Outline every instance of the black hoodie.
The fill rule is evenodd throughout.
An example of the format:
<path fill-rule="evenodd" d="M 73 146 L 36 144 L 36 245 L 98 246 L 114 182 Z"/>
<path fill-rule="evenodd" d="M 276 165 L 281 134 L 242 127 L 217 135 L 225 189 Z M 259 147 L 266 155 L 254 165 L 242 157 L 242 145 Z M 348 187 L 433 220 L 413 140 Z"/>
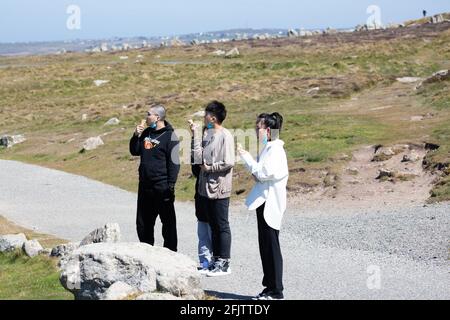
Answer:
<path fill-rule="evenodd" d="M 165 121 L 165 127 L 159 130 L 148 128 L 144 131 L 140 137 L 133 135 L 130 141 L 130 153 L 134 156 L 140 156 L 141 160 L 139 168 L 139 181 L 142 185 L 151 187 L 153 186 L 161 188 L 173 188 L 176 182 L 180 168 L 179 153 L 179 140 L 175 133 L 173 128 L 169 123 Z M 145 149 L 145 139 L 150 140 L 151 145 L 149 149 Z"/>

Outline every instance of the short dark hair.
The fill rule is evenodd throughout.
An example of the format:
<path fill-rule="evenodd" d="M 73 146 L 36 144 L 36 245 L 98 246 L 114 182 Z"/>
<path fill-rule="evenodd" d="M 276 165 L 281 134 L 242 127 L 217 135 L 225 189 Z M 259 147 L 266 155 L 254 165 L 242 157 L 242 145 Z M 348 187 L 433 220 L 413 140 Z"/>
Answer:
<path fill-rule="evenodd" d="M 226 119 L 227 111 L 225 106 L 223 103 L 214 100 L 207 105 L 205 109 L 205 112 L 211 113 L 214 117 L 215 116 L 219 124 L 220 124 Z"/>

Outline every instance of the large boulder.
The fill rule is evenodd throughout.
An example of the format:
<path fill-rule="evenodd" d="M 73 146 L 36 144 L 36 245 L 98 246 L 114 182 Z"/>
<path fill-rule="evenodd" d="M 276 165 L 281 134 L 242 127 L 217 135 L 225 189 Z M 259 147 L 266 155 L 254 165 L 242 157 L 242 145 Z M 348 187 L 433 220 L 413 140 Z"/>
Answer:
<path fill-rule="evenodd" d="M 22 248 L 26 255 L 30 257 L 34 257 L 40 254 L 44 249 L 41 245 L 37 240 L 29 240 L 24 243 Z"/>
<path fill-rule="evenodd" d="M 119 224 L 115 223 L 109 223 L 104 226 L 93 231 L 88 235 L 81 241 L 80 246 L 82 246 L 95 243 L 99 243 L 103 242 L 110 243 L 120 242 L 121 235 L 120 228 Z"/>
<path fill-rule="evenodd" d="M 122 282 L 143 293 L 153 293 L 157 291 L 163 293 L 169 293 L 173 296 L 191 299 L 201 299 L 204 294 L 200 286 L 200 277 L 197 271 L 196 264 L 193 260 L 186 256 L 160 247 L 156 247 L 143 243 L 97 243 L 80 247 L 71 254 L 62 269 L 60 280 L 63 286 L 74 294 L 76 299 L 91 300 L 105 299 L 107 290 L 117 282 Z"/>
<path fill-rule="evenodd" d="M 146 293 L 137 297 L 135 300 L 145 300 L 143 301 L 152 300 L 182 300 L 182 298 L 173 296 L 173 295 L 166 293 Z"/>
<path fill-rule="evenodd" d="M 0 252 L 4 252 L 13 251 L 17 249 L 22 249 L 22 248 L 24 244 L 27 240 L 26 236 L 22 233 L 18 234 L 12 234 L 8 235 L 0 236 Z"/>
<path fill-rule="evenodd" d="M 107 289 L 104 295 L 103 301 L 104 300 L 123 300 L 127 298 L 129 298 L 134 295 L 138 295 L 139 291 L 133 287 L 123 282 L 118 281 L 120 282 L 116 282 Z"/>

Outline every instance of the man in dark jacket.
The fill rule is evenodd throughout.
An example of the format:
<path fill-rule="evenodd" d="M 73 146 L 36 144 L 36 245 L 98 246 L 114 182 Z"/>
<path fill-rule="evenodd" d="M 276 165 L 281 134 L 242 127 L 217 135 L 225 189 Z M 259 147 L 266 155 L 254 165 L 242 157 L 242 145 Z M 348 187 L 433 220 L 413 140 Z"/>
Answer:
<path fill-rule="evenodd" d="M 179 141 L 171 125 L 165 119 L 167 110 L 161 105 L 155 105 L 150 108 L 147 114 L 146 122 L 137 126 L 133 136 L 130 141 L 130 153 L 134 156 L 140 156 L 141 160 L 139 168 L 139 184 L 136 221 L 139 240 L 154 246 L 154 227 L 157 216 L 159 215 L 162 223 L 162 232 L 165 247 L 173 251 L 177 251 L 177 239 L 176 218 L 174 205 L 175 195 L 175 186 L 180 168 L 179 155 Z M 148 128 L 144 129 L 147 124 Z"/>

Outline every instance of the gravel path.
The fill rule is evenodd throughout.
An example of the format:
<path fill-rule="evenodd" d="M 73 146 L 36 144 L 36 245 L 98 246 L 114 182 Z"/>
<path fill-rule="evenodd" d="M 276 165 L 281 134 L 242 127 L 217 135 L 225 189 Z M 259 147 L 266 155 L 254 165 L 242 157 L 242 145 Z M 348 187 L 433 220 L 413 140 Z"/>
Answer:
<path fill-rule="evenodd" d="M 450 299 L 448 264 L 450 225 L 449 219 L 450 203 L 429 206 L 415 206 L 402 209 L 378 208 L 361 210 L 336 207 L 332 210 L 325 210 L 321 207 L 297 206 L 288 209 L 280 235 L 284 262 L 285 295 L 287 299 Z M 123 241 L 137 241 L 135 226 L 136 194 L 78 176 L 17 162 L 0 160 L 0 214 L 23 226 L 71 240 L 79 240 L 92 230 L 108 222 L 117 222 L 121 225 Z M 255 213 L 246 210 L 242 205 L 232 205 L 230 219 L 232 231 L 232 275 L 219 278 L 203 278 L 204 289 L 225 299 L 245 299 L 261 291 L 262 270 L 258 251 Z M 178 225 L 179 251 L 196 259 L 196 223 L 192 203 L 176 202 Z M 158 222 L 157 231 L 157 244 L 161 246 L 160 226 Z M 373 282 L 377 273 L 379 281 Z"/>

